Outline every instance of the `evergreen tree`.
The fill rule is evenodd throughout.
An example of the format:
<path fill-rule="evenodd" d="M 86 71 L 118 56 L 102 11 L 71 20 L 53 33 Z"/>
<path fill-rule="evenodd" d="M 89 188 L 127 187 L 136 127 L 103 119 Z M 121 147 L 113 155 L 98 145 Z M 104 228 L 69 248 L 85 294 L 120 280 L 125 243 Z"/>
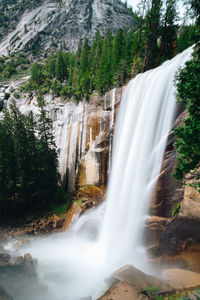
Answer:
<path fill-rule="evenodd" d="M 91 93 L 90 84 L 90 76 L 91 66 L 91 62 L 89 59 L 90 48 L 88 43 L 88 39 L 86 37 L 81 51 L 80 60 L 80 66 L 78 78 L 78 84 L 77 88 L 80 89 L 81 95 L 84 97 L 88 98 L 89 94 Z"/>
<path fill-rule="evenodd" d="M 49 59 L 47 67 L 48 77 L 50 78 L 54 78 L 56 73 L 56 61 L 54 57 L 53 57 Z"/>
<path fill-rule="evenodd" d="M 61 81 L 65 79 L 67 76 L 66 68 L 63 56 L 63 54 L 60 50 L 59 52 L 58 50 L 56 60 L 55 71 L 56 79 Z"/>
<path fill-rule="evenodd" d="M 195 35 L 196 29 L 195 25 L 191 24 L 187 25 L 182 25 L 180 29 L 178 41 L 177 39 L 177 50 L 179 53 L 184 51 L 186 49 L 191 46 L 195 43 Z"/>
<path fill-rule="evenodd" d="M 42 80 L 42 67 L 41 65 L 37 63 L 33 63 L 31 70 L 31 80 L 34 82 L 38 84 L 41 84 Z"/>
<path fill-rule="evenodd" d="M 176 5 L 176 0 L 167 0 L 166 3 L 166 10 L 164 20 L 164 24 L 161 33 L 161 47 L 160 52 L 158 58 L 158 63 L 159 65 L 161 59 L 163 61 L 169 59 L 170 59 L 176 55 L 177 41 L 176 31 L 176 27 L 175 22 L 177 18 Z"/>
<path fill-rule="evenodd" d="M 40 96 L 36 99 L 38 100 L 38 104 L 40 108 L 40 114 L 38 124 L 38 128 L 40 140 L 40 144 L 39 145 L 41 153 L 40 158 L 43 159 L 39 161 L 39 177 L 42 179 L 40 183 L 40 188 L 43 192 L 43 201 L 44 203 L 48 201 L 48 199 L 53 199 L 57 186 L 58 175 L 57 170 L 58 163 L 57 159 L 56 148 L 54 140 L 53 132 L 52 119 L 48 118 L 45 109 L 44 97 Z"/>
<path fill-rule="evenodd" d="M 98 65 L 97 74 L 96 72 L 95 89 L 98 91 L 102 94 L 106 91 L 112 86 L 113 78 L 112 58 L 112 35 L 110 30 L 109 30 L 106 35 L 105 39 L 103 41 L 102 49 Z"/>
<path fill-rule="evenodd" d="M 122 29 L 120 29 L 115 36 L 113 40 L 113 45 L 112 58 L 113 73 L 115 73 L 118 64 L 121 58 L 123 58 L 125 53 L 125 44 L 124 33 Z"/>
<path fill-rule="evenodd" d="M 61 88 L 62 90 L 62 85 L 60 81 L 58 80 L 54 80 L 52 83 L 52 94 L 55 96 L 60 96 Z"/>
<path fill-rule="evenodd" d="M 0 215 L 5 217 L 9 216 L 14 217 L 20 216 L 35 209 L 48 207 L 54 200 L 54 196 L 56 192 L 58 176 L 57 169 L 57 156 L 53 136 L 52 124 L 46 114 L 43 98 L 39 97 L 39 105 L 41 112 L 37 124 L 31 113 L 27 116 L 21 114 L 15 103 L 11 104 L 9 111 L 4 109 L 4 117 L 0 122 Z"/>
<path fill-rule="evenodd" d="M 151 0 L 151 7 L 148 13 L 147 14 L 147 36 L 146 40 L 145 53 L 143 71 L 153 68 L 157 65 L 158 51 L 158 46 L 157 42 L 160 34 L 160 24 L 161 12 L 162 0 Z"/>

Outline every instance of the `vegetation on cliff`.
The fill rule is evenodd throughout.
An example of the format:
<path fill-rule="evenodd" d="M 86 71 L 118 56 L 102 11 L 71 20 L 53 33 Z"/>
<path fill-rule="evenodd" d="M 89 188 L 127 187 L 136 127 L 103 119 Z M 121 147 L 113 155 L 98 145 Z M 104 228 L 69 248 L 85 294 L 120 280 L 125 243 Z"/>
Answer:
<path fill-rule="evenodd" d="M 185 68 L 180 71 L 177 77 L 177 97 L 179 102 L 183 102 L 186 106 L 187 110 L 187 116 L 184 121 L 183 125 L 174 130 L 177 137 L 177 140 L 175 144 L 176 148 L 178 165 L 177 163 L 174 174 L 175 178 L 183 183 L 186 183 L 187 179 L 194 179 L 192 184 L 196 189 L 200 191 L 200 121 L 200 99 L 199 95 L 200 87 L 200 46 L 199 42 L 200 32 L 200 8 L 196 1 L 192 1 L 192 7 L 197 17 L 196 24 L 196 44 L 192 60 L 186 63 Z"/>
<path fill-rule="evenodd" d="M 165 60 L 173 57 L 179 50 L 180 44 L 180 50 L 184 50 L 187 46 L 193 44 L 193 39 L 191 36 L 183 42 L 183 31 L 189 30 L 186 25 L 182 30 L 182 34 L 178 40 L 176 37 L 176 27 L 174 24 L 171 36 L 168 35 L 168 44 L 166 41 L 166 33 L 170 29 L 166 25 L 162 28 L 163 38 L 159 47 L 157 44 L 157 33 L 155 36 L 152 28 L 147 29 L 141 39 L 138 32 L 133 29 L 127 32 L 120 30 L 114 37 L 109 30 L 104 38 L 98 31 L 94 41 L 90 46 L 87 39 L 80 45 L 76 54 L 59 51 L 55 54 L 50 56 L 42 62 L 36 62 L 32 64 L 31 71 L 31 77 L 28 83 L 24 86 L 24 90 L 28 92 L 39 89 L 42 94 L 48 93 L 51 89 L 53 96 L 61 96 L 65 98 L 79 100 L 85 98 L 87 99 L 94 90 L 101 94 L 115 86 L 121 86 L 138 73 L 157 66 Z M 144 19 L 151 23 L 149 16 Z M 195 29 L 190 25 L 190 33 Z M 156 40 L 156 44 L 153 46 L 154 40 Z"/>
<path fill-rule="evenodd" d="M 35 60 L 31 68 L 31 78 L 28 84 L 25 85 L 24 90 L 28 92 L 38 90 L 43 94 L 52 91 L 53 95 L 78 101 L 84 98 L 88 98 L 93 91 L 103 94 L 108 90 L 115 86 L 120 86 L 124 84 L 138 73 L 153 68 L 157 66 L 167 59 L 171 58 L 194 43 L 195 25 L 177 25 L 177 17 L 176 0 L 168 0 L 164 9 L 162 0 L 151 0 L 149 6 L 146 1 L 141 1 L 137 14 L 134 14 L 134 18 L 137 19 L 137 25 L 128 31 L 120 29 L 114 36 L 109 29 L 104 37 L 97 31 L 92 44 L 86 39 L 79 46 L 76 54 L 64 51 L 53 51 L 49 48 L 42 59 L 34 58 L 34 54 L 28 57 L 28 53 L 24 54 L 21 53 L 16 55 L 12 54 L 8 57 L 4 57 L 0 59 L 1 80 L 5 80 L 14 75 L 20 74 L 28 71 L 30 61 Z"/>

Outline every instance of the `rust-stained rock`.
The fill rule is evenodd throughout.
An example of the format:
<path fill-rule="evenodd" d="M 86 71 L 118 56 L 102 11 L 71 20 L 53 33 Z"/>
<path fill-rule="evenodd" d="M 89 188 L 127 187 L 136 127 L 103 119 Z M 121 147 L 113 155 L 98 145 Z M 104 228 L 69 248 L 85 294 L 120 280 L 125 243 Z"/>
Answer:
<path fill-rule="evenodd" d="M 64 223 L 62 229 L 64 231 L 69 229 L 71 224 L 78 218 L 82 211 L 82 210 L 79 204 L 75 202 L 74 202 L 70 208 L 69 209 L 66 215 Z"/>

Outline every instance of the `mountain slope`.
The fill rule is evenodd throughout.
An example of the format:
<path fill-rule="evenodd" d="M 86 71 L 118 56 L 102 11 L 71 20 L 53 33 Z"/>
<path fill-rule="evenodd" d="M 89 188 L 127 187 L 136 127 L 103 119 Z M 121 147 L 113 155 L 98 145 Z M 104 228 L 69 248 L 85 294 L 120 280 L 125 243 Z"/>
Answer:
<path fill-rule="evenodd" d="M 0 55 L 6 55 L 12 52 L 16 52 L 23 49 L 28 50 L 44 50 L 51 47 L 72 51 L 76 51 L 79 42 L 83 40 L 87 36 L 91 42 L 94 37 L 97 30 L 104 34 L 110 28 L 113 33 L 120 29 L 130 28 L 136 23 L 131 12 L 120 0 L 43 0 L 36 1 L 30 0 L 0 0 L 0 9 L 1 13 L 0 22 Z"/>

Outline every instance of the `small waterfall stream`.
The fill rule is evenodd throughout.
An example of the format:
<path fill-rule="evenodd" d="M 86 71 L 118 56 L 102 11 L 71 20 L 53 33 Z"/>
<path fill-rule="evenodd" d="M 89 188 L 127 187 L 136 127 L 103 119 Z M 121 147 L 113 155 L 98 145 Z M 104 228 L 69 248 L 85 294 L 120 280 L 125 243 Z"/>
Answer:
<path fill-rule="evenodd" d="M 140 74 L 129 83 L 121 104 L 114 142 L 112 167 L 106 203 L 96 209 L 88 211 L 77 221 L 69 232 L 32 240 L 32 246 L 28 249 L 24 249 L 24 253 L 30 252 L 32 256 L 38 258 L 38 274 L 42 283 L 48 286 L 50 295 L 48 299 L 57 300 L 75 300 L 86 299 L 97 289 L 108 275 L 126 263 L 132 263 L 143 270 L 145 262 L 145 255 L 141 239 L 143 224 L 148 211 L 148 207 L 159 173 L 168 133 L 172 125 L 176 101 L 175 97 L 174 78 L 177 71 L 190 57 L 192 49 L 190 48 L 156 69 Z M 81 118 L 84 127 L 84 113 Z M 37 299 L 46 299 L 41 296 Z"/>

